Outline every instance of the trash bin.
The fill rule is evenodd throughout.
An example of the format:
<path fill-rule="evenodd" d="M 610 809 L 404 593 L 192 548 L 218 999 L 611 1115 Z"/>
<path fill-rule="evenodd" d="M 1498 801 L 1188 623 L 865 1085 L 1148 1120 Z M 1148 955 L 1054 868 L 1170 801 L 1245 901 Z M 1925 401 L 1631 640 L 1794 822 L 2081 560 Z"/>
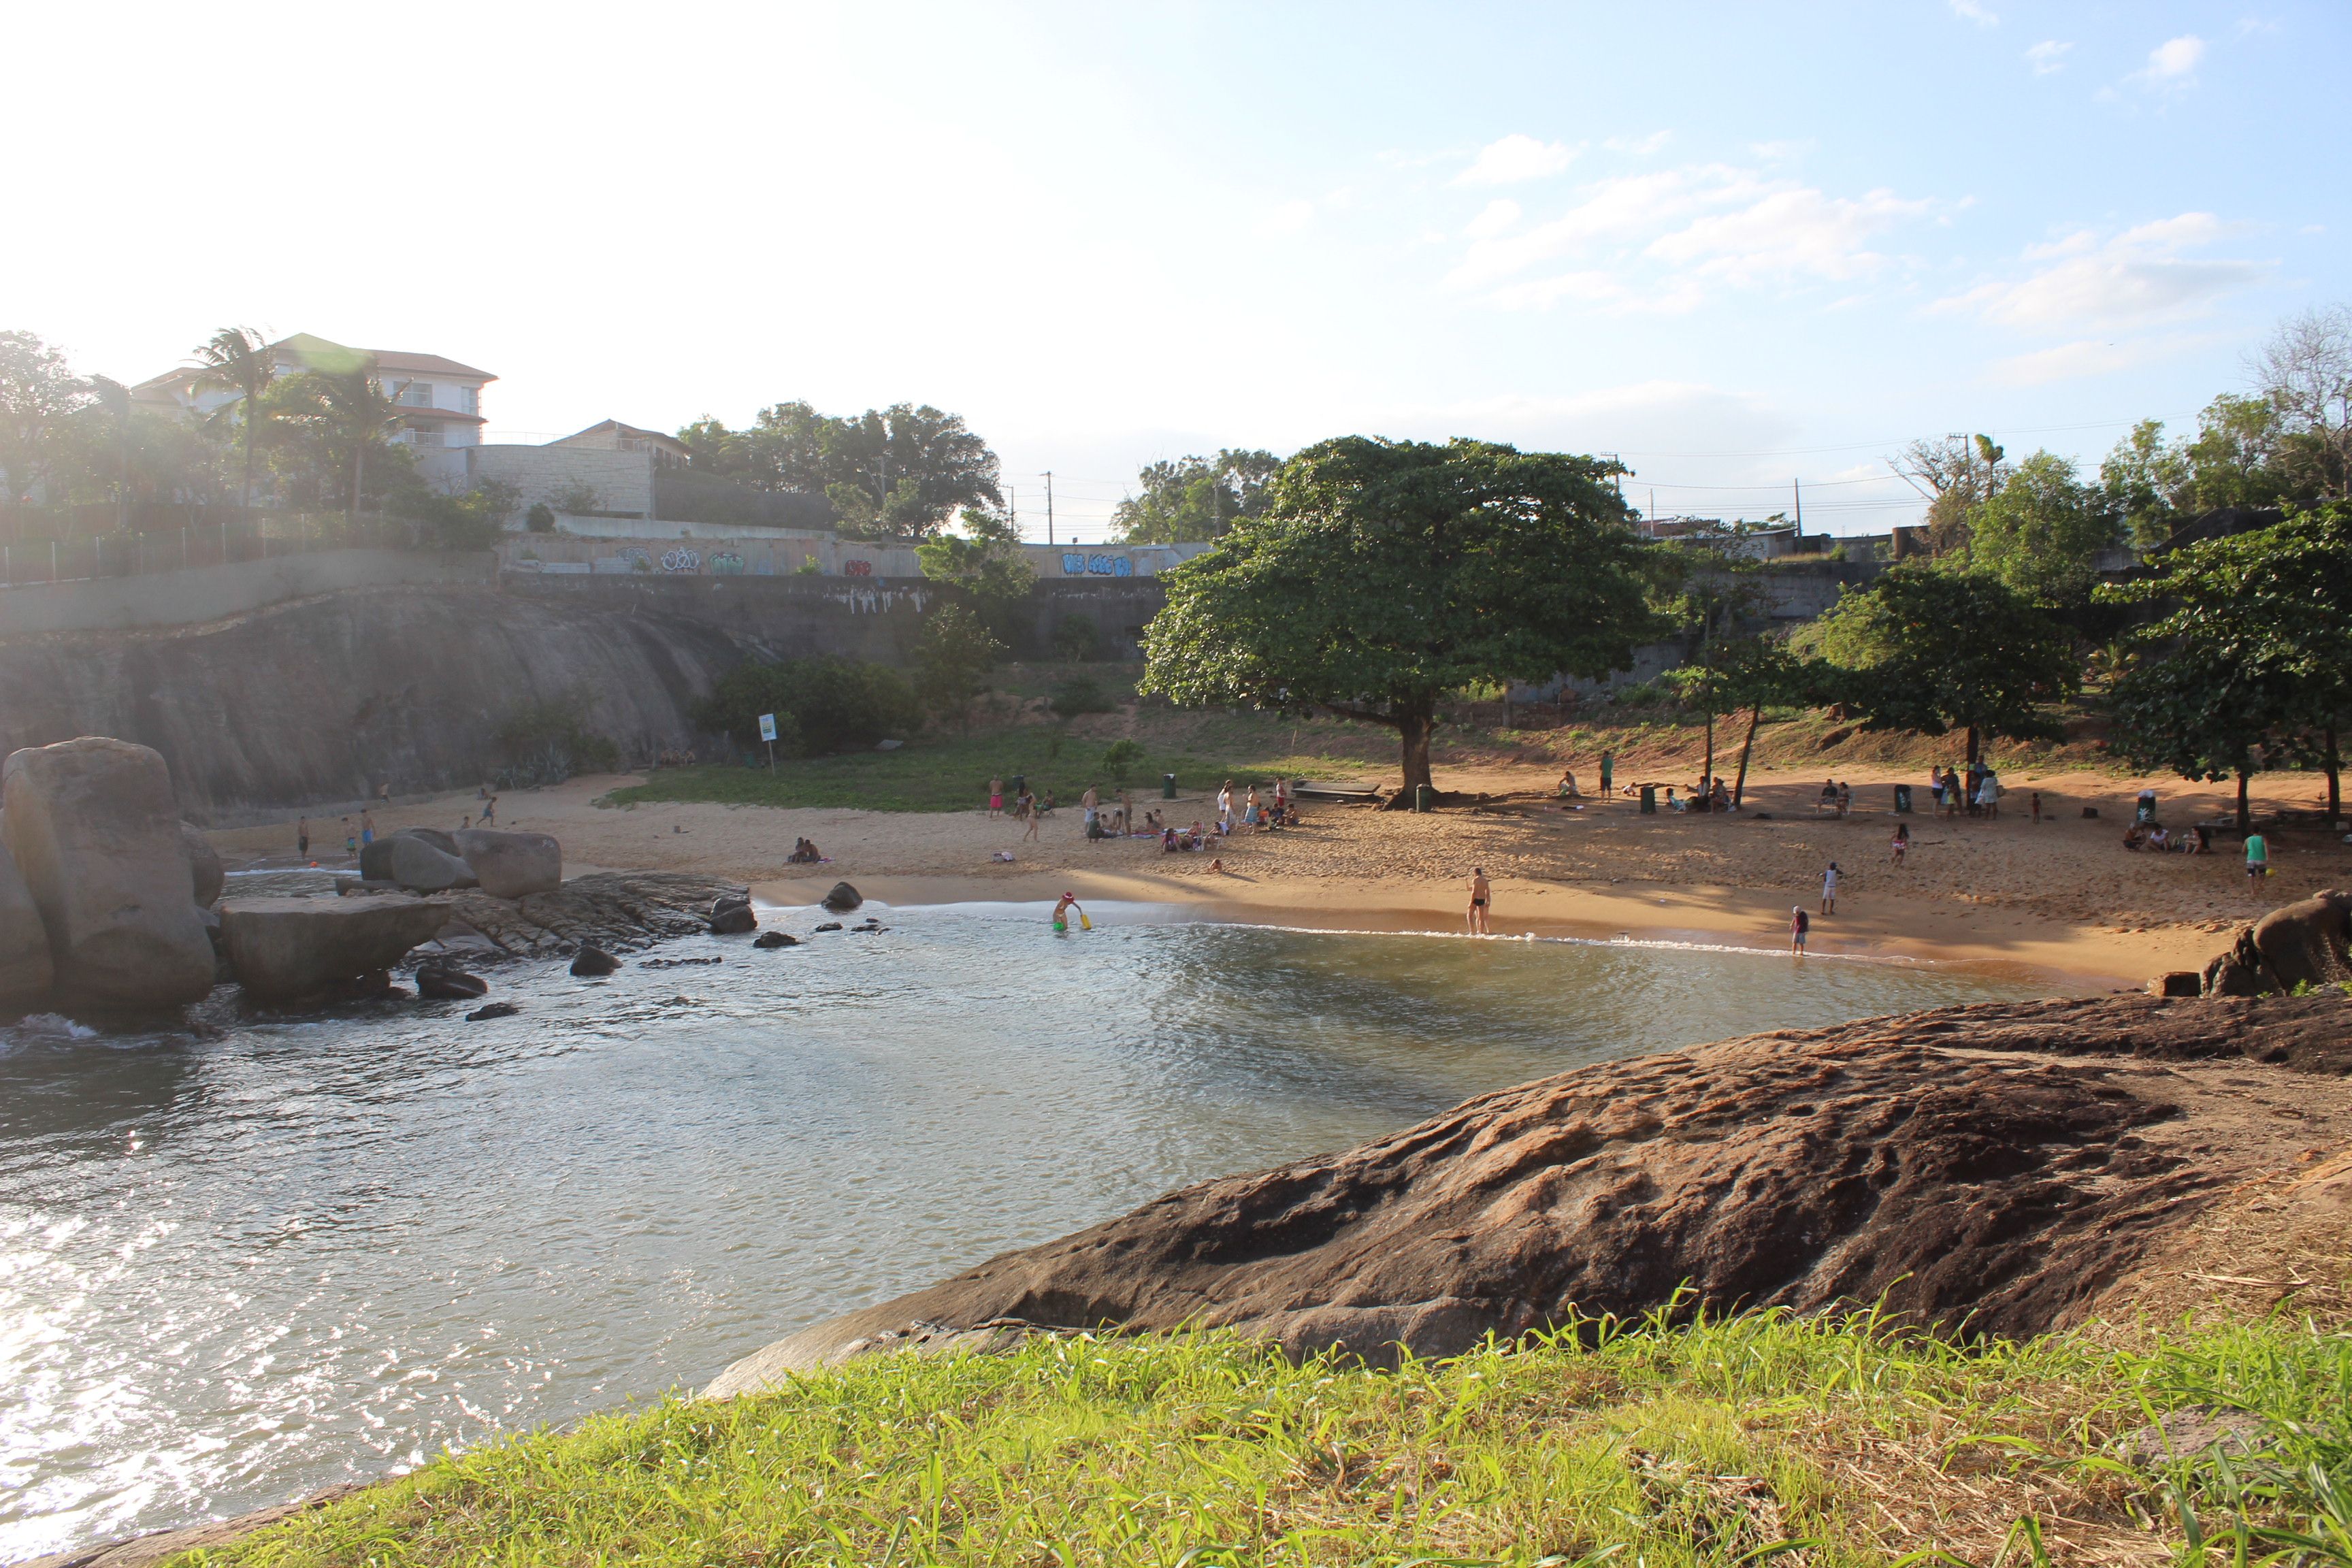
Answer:
<path fill-rule="evenodd" d="M 1899 815 L 1909 815 L 1913 809 L 1912 786 L 1906 784 L 1898 784 L 1894 786 L 1895 812 Z"/>
<path fill-rule="evenodd" d="M 1428 813 L 1434 809 L 1436 793 L 1431 784 L 1416 784 L 1414 788 L 1414 798 L 1413 810 L 1420 813 Z"/>
<path fill-rule="evenodd" d="M 1177 798 L 1177 775 L 1172 773 L 1164 773 L 1161 781 L 1161 798 L 1165 800 L 1173 800 Z"/>
<path fill-rule="evenodd" d="M 2137 804 L 2136 821 L 2141 824 L 2148 824 L 2156 821 L 2157 806 L 2157 796 L 2153 791 L 2144 790 L 2138 794 Z"/>
<path fill-rule="evenodd" d="M 1656 815 L 1657 808 L 1656 785 L 1645 784 L 1640 786 L 1640 796 L 1639 812 L 1644 815 Z"/>

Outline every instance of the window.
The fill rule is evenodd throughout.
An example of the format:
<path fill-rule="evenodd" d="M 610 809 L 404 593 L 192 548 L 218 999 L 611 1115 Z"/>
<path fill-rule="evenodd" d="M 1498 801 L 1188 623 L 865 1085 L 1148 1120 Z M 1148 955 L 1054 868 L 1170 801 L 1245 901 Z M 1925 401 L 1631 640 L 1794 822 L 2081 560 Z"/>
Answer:
<path fill-rule="evenodd" d="M 397 401 L 401 406 L 433 407 L 433 385 L 411 381 L 401 389 Z"/>
<path fill-rule="evenodd" d="M 457 390 L 457 411 L 469 416 L 478 416 L 479 389 L 475 387 L 461 387 Z"/>
<path fill-rule="evenodd" d="M 641 437 L 623 436 L 618 438 L 618 449 L 626 452 L 644 451 L 647 446 L 646 440 Z"/>
<path fill-rule="evenodd" d="M 444 445 L 443 428 L 438 426 L 419 426 L 411 428 L 412 444 L 420 447 L 438 447 Z"/>

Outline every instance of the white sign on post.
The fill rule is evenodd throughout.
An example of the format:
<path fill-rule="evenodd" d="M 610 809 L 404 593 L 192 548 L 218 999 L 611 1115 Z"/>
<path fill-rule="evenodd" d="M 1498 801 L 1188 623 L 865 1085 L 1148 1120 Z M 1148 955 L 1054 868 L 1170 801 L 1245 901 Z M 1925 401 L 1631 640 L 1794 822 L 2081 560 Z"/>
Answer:
<path fill-rule="evenodd" d="M 777 730 L 775 717 L 772 713 L 759 715 L 759 723 L 761 737 L 763 742 L 772 743 L 777 740 Z"/>

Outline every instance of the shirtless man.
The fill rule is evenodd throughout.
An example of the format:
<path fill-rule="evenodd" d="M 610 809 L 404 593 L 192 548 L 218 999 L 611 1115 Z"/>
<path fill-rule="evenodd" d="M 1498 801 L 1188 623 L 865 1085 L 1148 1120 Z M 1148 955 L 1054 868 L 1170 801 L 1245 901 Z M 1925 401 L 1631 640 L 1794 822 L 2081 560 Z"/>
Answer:
<path fill-rule="evenodd" d="M 1474 868 L 1474 874 L 1470 883 L 1470 894 L 1467 919 L 1471 934 L 1491 934 L 1490 914 L 1491 889 L 1483 867 Z"/>

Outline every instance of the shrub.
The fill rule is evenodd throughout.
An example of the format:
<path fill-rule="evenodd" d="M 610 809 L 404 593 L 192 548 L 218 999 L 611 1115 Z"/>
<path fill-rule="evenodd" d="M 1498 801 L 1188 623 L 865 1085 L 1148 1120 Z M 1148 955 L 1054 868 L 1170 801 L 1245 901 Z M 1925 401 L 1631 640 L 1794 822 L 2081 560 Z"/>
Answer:
<path fill-rule="evenodd" d="M 525 515 L 526 529 L 532 533 L 552 533 L 556 525 L 556 515 L 552 509 L 543 500 L 531 504 Z"/>
<path fill-rule="evenodd" d="M 1066 719 L 1086 713 L 1112 711 L 1117 704 L 1099 682 L 1090 676 L 1076 675 L 1057 683 L 1051 695 L 1050 704 L 1055 713 Z"/>
<path fill-rule="evenodd" d="M 1144 746 L 1129 737 L 1114 742 L 1106 751 L 1101 761 L 1102 769 L 1117 783 L 1123 784 L 1132 772 L 1140 766 L 1145 757 Z"/>
<path fill-rule="evenodd" d="M 1099 657 L 1101 639 L 1098 628 L 1092 617 L 1081 613 L 1074 613 L 1062 618 L 1054 632 L 1053 643 L 1057 658 L 1071 661 L 1092 661 Z"/>
<path fill-rule="evenodd" d="M 819 753 L 869 747 L 881 739 L 904 736 L 921 728 L 921 711 L 910 685 L 896 669 L 868 662 L 817 658 L 767 664 L 746 663 L 723 677 L 694 710 L 695 722 L 749 745 L 757 742 L 759 714 L 777 714 L 782 747 L 789 715 L 796 751 Z"/>

